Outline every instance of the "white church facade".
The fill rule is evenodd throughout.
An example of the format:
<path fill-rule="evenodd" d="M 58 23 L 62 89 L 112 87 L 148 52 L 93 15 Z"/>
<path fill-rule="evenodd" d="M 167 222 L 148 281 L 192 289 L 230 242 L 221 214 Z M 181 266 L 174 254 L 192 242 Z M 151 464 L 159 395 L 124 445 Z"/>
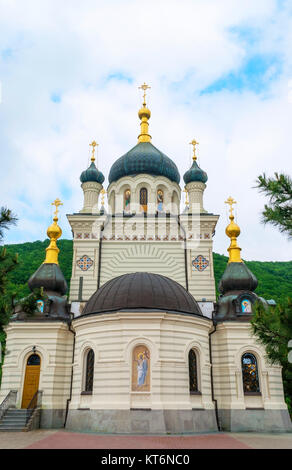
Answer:
<path fill-rule="evenodd" d="M 62 232 L 58 224 L 58 200 L 53 224 L 47 229 L 50 240 L 45 261 L 27 283 L 32 290 L 43 287 L 45 294 L 36 313 L 30 316 L 18 310 L 6 328 L 7 342 L 0 396 L 0 425 L 10 409 L 26 411 L 31 423 L 37 411 L 40 427 L 108 433 L 182 433 L 223 431 L 291 431 L 291 423 L 284 399 L 280 366 L 269 364 L 263 348 L 251 333 L 250 322 L 253 304 L 258 301 L 267 306 L 266 301 L 255 294 L 257 280 L 241 259 L 237 240 L 240 230 L 234 221 L 232 206 L 234 201 L 230 198 L 230 223 L 225 231 L 231 240 L 228 264 L 219 285 L 220 295 L 217 301 L 212 253 L 215 230 L 219 216 L 204 208 L 203 196 L 208 176 L 198 165 L 196 155 L 196 141 L 192 141 L 194 148 L 193 164 L 184 176 L 185 189 L 190 200 L 182 213 L 180 177 L 176 164 L 152 144 L 148 131 L 150 112 L 146 105 L 144 92 L 144 101 L 139 113 L 141 128 L 138 144 L 114 163 L 109 173 L 107 193 L 108 205 L 105 209 L 104 176 L 95 165 L 95 148 L 97 144 L 93 141 L 91 165 L 80 176 L 85 201 L 79 212 L 67 216 L 73 235 L 72 277 L 68 294 L 67 284 L 59 266 L 57 241 Z"/>

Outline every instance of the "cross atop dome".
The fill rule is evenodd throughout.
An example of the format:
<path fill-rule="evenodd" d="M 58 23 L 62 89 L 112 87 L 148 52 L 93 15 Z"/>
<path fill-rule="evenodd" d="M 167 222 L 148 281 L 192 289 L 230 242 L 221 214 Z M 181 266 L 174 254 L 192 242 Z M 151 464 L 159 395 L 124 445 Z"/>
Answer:
<path fill-rule="evenodd" d="M 152 88 L 149 86 L 144 82 L 144 84 L 137 88 L 144 90 L 143 99 L 144 99 L 143 106 L 146 106 L 146 90 Z"/>
<path fill-rule="evenodd" d="M 192 157 L 195 162 L 197 160 L 196 151 L 196 146 L 199 145 L 199 141 L 198 143 L 194 138 L 190 143 L 191 146 L 192 144 L 193 148 L 193 157 Z"/>

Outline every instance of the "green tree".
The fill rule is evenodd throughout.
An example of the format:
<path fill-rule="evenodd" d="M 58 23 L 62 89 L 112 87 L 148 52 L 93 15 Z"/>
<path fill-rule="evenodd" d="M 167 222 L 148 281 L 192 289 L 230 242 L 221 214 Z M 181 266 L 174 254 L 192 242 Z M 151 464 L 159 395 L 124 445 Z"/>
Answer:
<path fill-rule="evenodd" d="M 5 334 L 3 328 L 4 325 L 8 323 L 13 307 L 12 305 L 14 296 L 7 292 L 7 288 L 9 283 L 8 276 L 15 268 L 18 263 L 17 258 L 17 254 L 8 253 L 6 248 L 2 247 L 0 250 L 0 343 L 1 351 L 4 350 L 5 344 Z M 16 224 L 17 218 L 10 210 L 5 207 L 1 207 L 0 212 L 0 243 L 4 237 L 4 230 L 8 230 L 11 226 Z M 1 367 L 0 369 L 0 382 L 1 380 Z"/>
<path fill-rule="evenodd" d="M 287 301 L 283 301 L 274 307 L 265 308 L 262 303 L 257 304 L 254 309 L 254 313 L 251 322 L 253 332 L 258 338 L 259 342 L 265 346 L 266 352 L 269 360 L 272 364 L 276 363 L 282 365 L 282 374 L 285 399 L 292 417 L 292 364 L 289 360 L 289 342 L 292 338 L 292 299 L 288 297 Z"/>
<path fill-rule="evenodd" d="M 275 173 L 273 178 L 268 178 L 265 174 L 259 176 L 256 182 L 257 184 L 257 188 L 269 198 L 269 204 L 264 205 L 264 210 L 262 216 L 263 223 L 269 223 L 279 228 L 280 232 L 287 234 L 290 239 L 292 236 L 292 179 L 287 175 Z"/>
<path fill-rule="evenodd" d="M 252 328 L 260 343 L 265 346 L 268 358 L 273 363 L 281 364 L 285 399 L 292 417 L 292 365 L 289 361 L 289 349 L 288 345 L 292 338 L 292 301 L 289 296 L 286 300 L 281 300 L 276 307 L 265 308 L 259 304 L 255 306 L 252 322 Z M 287 234 L 290 240 L 292 237 L 292 179 L 287 175 L 275 173 L 273 178 L 269 178 L 264 174 L 258 177 L 257 182 L 257 188 L 269 198 L 269 204 L 264 205 L 264 210 L 262 216 L 263 223 L 269 223 L 278 228 L 281 233 Z"/>

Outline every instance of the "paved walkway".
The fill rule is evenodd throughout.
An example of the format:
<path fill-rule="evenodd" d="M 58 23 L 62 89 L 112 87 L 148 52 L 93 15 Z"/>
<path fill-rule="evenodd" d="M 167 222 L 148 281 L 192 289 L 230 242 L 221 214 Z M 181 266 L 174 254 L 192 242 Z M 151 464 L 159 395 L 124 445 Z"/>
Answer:
<path fill-rule="evenodd" d="M 61 430 L 39 430 L 28 432 L 10 433 L 0 432 L 0 449 L 109 449 L 252 449 L 292 449 L 292 433 L 282 434 L 236 433 L 222 433 L 190 435 L 154 436 L 105 435 L 91 434 L 70 432 Z"/>

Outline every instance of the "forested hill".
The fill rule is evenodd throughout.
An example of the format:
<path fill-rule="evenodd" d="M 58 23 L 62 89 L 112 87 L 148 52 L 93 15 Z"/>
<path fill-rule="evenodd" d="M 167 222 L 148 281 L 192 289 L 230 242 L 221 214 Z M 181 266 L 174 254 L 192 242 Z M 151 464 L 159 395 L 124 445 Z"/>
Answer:
<path fill-rule="evenodd" d="M 259 284 L 256 293 L 260 296 L 277 301 L 288 296 L 292 296 L 292 262 L 271 262 L 249 261 L 246 264 L 259 280 Z M 31 243 L 27 243 L 6 245 L 7 251 L 11 253 L 18 253 L 19 257 L 19 264 L 15 271 L 10 274 L 9 288 L 9 292 L 16 292 L 18 298 L 22 297 L 28 294 L 29 290 L 27 286 L 27 281 L 45 259 L 45 249 L 49 244 L 49 240 L 37 241 Z M 59 240 L 58 245 L 60 249 L 59 260 L 60 266 L 69 285 L 70 281 L 72 265 L 72 247 L 73 245 L 71 240 Z M 216 287 L 225 269 L 228 259 L 226 256 L 214 253 L 214 262 Z"/>

